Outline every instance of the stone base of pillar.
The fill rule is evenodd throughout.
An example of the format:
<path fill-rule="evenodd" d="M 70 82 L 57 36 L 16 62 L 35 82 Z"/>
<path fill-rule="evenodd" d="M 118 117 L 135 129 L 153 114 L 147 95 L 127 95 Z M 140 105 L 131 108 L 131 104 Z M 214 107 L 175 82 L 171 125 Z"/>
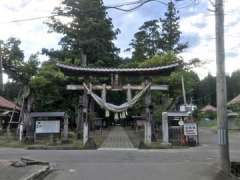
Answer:
<path fill-rule="evenodd" d="M 85 122 L 83 124 L 83 145 L 85 145 L 87 143 L 88 139 L 88 124 L 89 123 Z"/>
<path fill-rule="evenodd" d="M 173 144 L 169 143 L 162 142 L 161 145 L 164 146 L 171 146 Z"/>
<path fill-rule="evenodd" d="M 168 114 L 167 112 L 163 112 L 162 115 L 162 131 L 163 135 L 162 133 L 163 140 L 162 138 L 163 144 L 169 144 L 169 132 L 168 127 L 169 129 L 168 124 Z"/>
<path fill-rule="evenodd" d="M 147 121 L 145 123 L 145 127 L 144 125 L 145 129 L 145 137 L 144 135 L 145 139 L 144 137 L 144 143 L 147 144 L 151 144 L 152 140 L 152 128 L 151 130 L 152 126 L 151 128 L 151 123 Z"/>

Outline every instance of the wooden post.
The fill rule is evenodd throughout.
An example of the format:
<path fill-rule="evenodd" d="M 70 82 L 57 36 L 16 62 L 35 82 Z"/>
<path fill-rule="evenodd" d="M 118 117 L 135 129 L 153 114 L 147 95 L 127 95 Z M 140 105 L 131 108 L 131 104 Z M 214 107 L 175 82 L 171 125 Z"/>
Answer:
<path fill-rule="evenodd" d="M 152 115 L 150 111 L 151 101 L 151 91 L 152 90 L 148 89 L 145 96 L 145 115 L 146 119 L 145 124 L 145 137 L 144 142 L 147 144 L 151 144 L 152 138 L 152 126 L 151 128 Z M 148 80 L 149 79 L 145 80 L 145 85 L 147 85 L 151 82 Z"/>
<path fill-rule="evenodd" d="M 217 110 L 218 128 L 218 132 L 220 151 L 220 167 L 226 174 L 230 174 L 231 164 L 230 165 L 229 145 L 228 128 L 227 109 L 226 104 L 227 106 L 227 91 L 226 86 L 225 65 L 225 57 L 224 36 L 224 9 L 223 0 L 215 0 L 215 5 L 216 33 L 216 53 L 217 75 Z"/>

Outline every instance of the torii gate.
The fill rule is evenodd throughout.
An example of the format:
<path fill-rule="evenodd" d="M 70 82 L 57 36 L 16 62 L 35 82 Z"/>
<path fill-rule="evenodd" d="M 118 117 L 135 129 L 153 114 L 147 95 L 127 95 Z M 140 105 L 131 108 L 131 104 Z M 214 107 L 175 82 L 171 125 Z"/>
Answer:
<path fill-rule="evenodd" d="M 57 63 L 57 65 L 65 75 L 72 76 L 83 77 L 84 81 L 82 85 L 76 85 L 72 84 L 67 86 L 67 90 L 83 91 L 82 106 L 84 107 L 79 107 L 79 111 L 82 112 L 79 118 L 78 123 L 78 130 L 80 130 L 80 122 L 83 121 L 83 142 L 85 145 L 88 140 L 88 112 L 92 110 L 91 107 L 92 100 L 90 103 L 90 108 L 88 108 L 89 101 L 88 96 L 88 89 L 87 91 L 86 86 L 92 91 L 101 91 L 101 97 L 106 103 L 106 97 L 107 91 L 127 91 L 127 101 L 130 101 L 132 97 L 132 91 L 137 91 L 141 90 L 146 86 L 152 82 L 152 76 L 167 76 L 177 68 L 181 64 L 177 63 L 169 65 L 150 68 L 95 68 L 79 67 Z M 149 145 L 151 142 L 152 131 L 151 127 L 152 119 L 152 113 L 150 112 L 151 100 L 151 91 L 168 91 L 168 85 L 155 85 L 151 84 L 150 88 L 146 89 L 144 101 L 145 100 L 145 133 L 144 142 Z M 124 77 L 129 77 L 135 76 L 140 77 L 144 77 L 145 79 L 142 85 L 132 85 L 130 84 L 122 85 L 119 77 Z M 94 78 L 103 77 L 111 77 L 111 85 L 104 84 L 98 85 L 93 85 L 91 81 L 94 76 Z"/>

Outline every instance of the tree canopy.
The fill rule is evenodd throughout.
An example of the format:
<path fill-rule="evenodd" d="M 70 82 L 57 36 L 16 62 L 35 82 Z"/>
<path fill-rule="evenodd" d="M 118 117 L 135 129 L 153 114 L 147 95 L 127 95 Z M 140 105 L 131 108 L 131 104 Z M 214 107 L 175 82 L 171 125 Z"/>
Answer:
<path fill-rule="evenodd" d="M 163 52 L 164 51 L 172 51 L 175 53 L 179 53 L 181 52 L 188 47 L 187 43 L 180 43 L 181 34 L 179 22 L 180 18 L 178 10 L 177 10 L 173 1 L 170 1 L 168 4 L 167 13 L 166 11 L 165 16 L 164 18 L 160 18 L 160 21 L 162 25 L 161 38 L 162 43 L 161 43 Z"/>
<path fill-rule="evenodd" d="M 134 36 L 134 38 L 130 44 L 133 49 L 134 49 L 133 54 L 133 60 L 144 60 L 152 57 L 157 54 L 160 48 L 160 28 L 157 20 L 146 21 L 139 29 L 139 33 L 138 31 Z"/>
<path fill-rule="evenodd" d="M 115 46 L 113 42 L 117 35 L 119 31 L 113 29 L 112 19 L 108 15 L 104 6 L 102 0 L 64 0 L 60 7 L 55 8 L 53 14 L 61 15 L 61 18 L 54 17 L 47 23 L 51 31 L 64 34 L 59 43 L 61 45 L 62 49 L 58 51 L 52 50 L 48 50 L 44 49 L 43 52 L 47 54 L 51 57 L 58 58 L 59 60 L 63 60 L 70 59 L 70 63 L 74 64 L 81 65 L 81 61 L 82 53 L 87 54 L 87 59 L 88 65 L 107 66 L 107 67 L 116 65 L 118 62 L 118 50 Z"/>
<path fill-rule="evenodd" d="M 9 78 L 15 81 L 24 85 L 28 85 L 30 81 L 33 76 L 37 73 L 39 62 L 38 58 L 38 54 L 35 54 L 31 55 L 27 61 L 24 61 L 24 52 L 20 48 L 21 41 L 13 37 L 8 39 L 5 43 L 3 41 L 1 42 L 5 45 L 3 46 L 2 55 L 4 72 L 8 75 Z"/>
<path fill-rule="evenodd" d="M 181 34 L 179 22 L 180 20 L 179 12 L 176 10 L 175 5 L 171 0 L 168 4 L 167 10 L 164 15 L 164 17 L 158 20 L 154 20 L 146 21 L 139 29 L 139 31 L 134 34 L 134 38 L 130 44 L 132 51 L 132 60 L 143 61 L 151 58 L 155 55 L 164 52 L 172 52 L 176 54 L 181 53 L 184 49 L 188 47 L 187 43 L 181 43 Z"/>

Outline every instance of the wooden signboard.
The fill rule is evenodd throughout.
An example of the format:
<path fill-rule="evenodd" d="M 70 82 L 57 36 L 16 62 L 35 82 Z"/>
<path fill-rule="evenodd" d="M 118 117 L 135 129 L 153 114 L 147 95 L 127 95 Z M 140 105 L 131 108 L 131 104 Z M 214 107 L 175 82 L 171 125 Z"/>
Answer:
<path fill-rule="evenodd" d="M 53 120 L 49 121 L 45 120 L 36 120 L 35 133 L 38 134 L 51 134 L 60 133 L 60 120 Z"/>

